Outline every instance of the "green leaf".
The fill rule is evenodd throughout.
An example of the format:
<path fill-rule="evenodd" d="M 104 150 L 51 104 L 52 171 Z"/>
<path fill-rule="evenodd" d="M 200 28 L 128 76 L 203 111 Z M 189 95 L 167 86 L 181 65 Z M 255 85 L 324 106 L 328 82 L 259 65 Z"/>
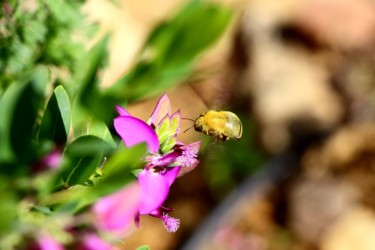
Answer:
<path fill-rule="evenodd" d="M 94 135 L 102 139 L 108 143 L 113 147 L 116 147 L 116 144 L 108 128 L 104 122 L 99 120 L 93 119 L 87 124 L 88 128 L 88 131 L 87 131 L 89 135 Z"/>
<path fill-rule="evenodd" d="M 34 149 L 32 145 L 32 140 L 36 134 L 34 128 L 39 111 L 43 104 L 45 96 L 44 89 L 49 77 L 49 74 L 47 70 L 43 68 L 39 68 L 26 76 L 21 82 L 11 85 L 5 92 L 0 101 L 0 162 L 28 162 L 32 160 Z"/>
<path fill-rule="evenodd" d="M 71 118 L 71 110 L 69 97 L 67 93 L 62 85 L 56 87 L 49 101 L 46 109 L 43 116 L 40 128 L 38 139 L 46 139 L 51 140 L 57 143 L 62 144 L 66 143 L 70 128 Z"/>
<path fill-rule="evenodd" d="M 176 141 L 175 137 L 169 137 L 168 140 L 164 141 L 164 142 L 161 146 L 161 151 L 164 153 L 166 153 L 170 151 L 175 146 L 176 142 Z"/>
<path fill-rule="evenodd" d="M 98 179 L 93 187 L 81 186 L 74 186 L 68 189 L 58 192 L 46 197 L 42 202 L 48 206 L 60 204 L 56 209 L 59 211 L 69 212 L 73 213 L 86 206 L 91 204 L 101 197 L 115 192 L 129 184 L 131 182 L 137 180 L 133 172 L 136 169 L 143 167 L 143 159 L 146 152 L 146 145 L 141 144 L 130 148 L 127 148 L 122 145 L 110 156 L 108 161 L 104 163 L 101 169 L 103 174 Z"/>
<path fill-rule="evenodd" d="M 170 136 L 170 121 L 168 117 L 167 117 L 159 127 L 157 127 L 157 131 L 156 132 L 158 136 L 160 144 L 163 144 Z"/>
<path fill-rule="evenodd" d="M 98 119 L 94 116 L 86 109 L 80 105 L 78 101 L 75 101 L 73 105 L 72 118 L 74 136 L 79 137 L 85 135 L 93 135 L 98 137 L 102 139 L 114 147 L 116 147 L 116 144 L 106 124 L 102 121 Z M 114 109 L 114 107 L 111 108 Z"/>
<path fill-rule="evenodd" d="M 91 95 L 98 91 L 99 78 L 99 71 L 102 69 L 107 57 L 107 47 L 109 36 L 107 35 L 94 46 L 89 53 L 87 57 L 84 61 L 86 61 L 82 69 L 82 74 L 78 80 L 81 83 L 81 87 L 79 95 L 81 102 L 85 104 L 90 104 L 93 100 Z"/>
<path fill-rule="evenodd" d="M 140 144 L 130 148 L 125 147 L 122 143 L 119 147 L 115 152 L 104 165 L 102 171 L 103 175 L 101 181 L 92 189 L 97 193 L 101 195 L 109 194 L 118 190 L 123 187 L 131 181 L 135 179 L 135 177 L 132 172 L 135 169 L 143 167 L 143 160 L 146 153 L 147 152 L 145 144 Z"/>
<path fill-rule="evenodd" d="M 9 181 L 1 176 L 0 179 L 0 198 L 1 202 L 0 211 L 0 235 L 5 235 L 2 233 L 8 233 L 11 231 L 13 223 L 16 221 L 17 214 L 17 202 L 16 198 L 17 196 L 9 187 Z"/>
<path fill-rule="evenodd" d="M 86 108 L 97 119 L 102 120 L 107 124 L 115 115 L 115 109 L 114 109 L 116 102 L 112 97 L 103 95 L 100 91 L 99 88 L 100 79 L 99 78 L 101 69 L 102 69 L 107 59 L 107 46 L 109 38 L 109 34 L 96 44 L 90 52 L 84 63 L 85 67 L 83 69 L 81 77 L 77 81 L 81 83 L 81 87 L 78 94 L 77 99 L 79 104 Z"/>
<path fill-rule="evenodd" d="M 225 30 L 225 28 L 229 22 L 233 12 L 230 9 L 214 4 L 201 1 L 190 1 L 173 19 L 160 25 L 152 32 L 147 41 L 140 54 L 139 61 L 132 71 L 116 82 L 114 86 L 108 90 L 107 94 L 115 96 L 118 101 L 123 100 L 132 101 L 154 93 L 163 91 L 186 78 L 191 74 L 194 61 L 201 53 L 215 42 Z"/>
<path fill-rule="evenodd" d="M 109 144 L 103 140 L 95 136 L 90 135 L 86 136 L 82 136 L 77 139 L 67 147 L 64 153 L 64 163 L 62 171 L 62 176 L 65 186 L 70 186 L 80 184 L 84 184 L 95 172 L 98 167 L 104 162 L 105 156 L 109 154 L 113 151 L 113 147 Z"/>
<path fill-rule="evenodd" d="M 82 106 L 76 98 L 73 103 L 72 110 L 72 126 L 75 139 L 76 138 L 89 134 L 87 132 L 87 122 L 90 121 L 91 117 L 89 111 Z"/>
<path fill-rule="evenodd" d="M 135 250 L 150 250 L 150 247 L 148 245 L 144 245 L 139 247 Z"/>

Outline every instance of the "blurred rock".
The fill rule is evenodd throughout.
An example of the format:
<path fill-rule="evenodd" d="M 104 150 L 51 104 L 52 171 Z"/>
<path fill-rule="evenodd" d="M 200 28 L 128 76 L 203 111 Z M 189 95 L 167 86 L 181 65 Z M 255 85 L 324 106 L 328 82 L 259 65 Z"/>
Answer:
<path fill-rule="evenodd" d="M 374 88 L 373 64 L 367 58 L 373 54 L 375 41 L 375 5 L 372 1 L 364 0 L 359 1 L 351 0 L 338 1 L 308 0 L 303 1 L 289 0 L 281 3 L 271 0 L 261 1 L 250 1 L 240 22 L 234 58 L 245 57 L 237 61 L 234 69 L 237 73 L 236 79 L 239 83 L 239 97 L 248 100 L 252 113 L 261 127 L 260 139 L 269 152 L 276 154 L 291 148 L 299 148 L 325 136 L 337 127 L 348 118 L 371 116 L 372 107 L 365 107 L 373 104 L 364 91 Z M 356 59 L 362 64 L 354 63 L 352 59 Z M 360 84 L 358 90 L 355 84 Z"/>
<path fill-rule="evenodd" d="M 367 156 L 373 158 L 375 158 L 371 156 L 375 151 L 375 124 L 367 123 L 363 123 L 359 124 L 352 124 L 348 126 L 341 129 L 336 133 L 327 141 L 323 147 L 323 156 L 324 164 L 328 166 L 333 169 L 341 169 L 346 167 L 350 167 L 350 164 L 355 165 L 356 160 L 362 159 Z"/>
<path fill-rule="evenodd" d="M 272 5 L 273 1 L 266 1 L 261 4 L 256 1 L 249 5 L 242 21 L 241 30 L 241 38 L 245 47 L 245 54 L 249 55 L 249 65 L 240 72 L 241 89 L 252 99 L 252 109 L 263 129 L 261 139 L 268 151 L 275 153 L 281 152 L 289 147 L 293 140 L 290 128 L 295 122 L 300 127 L 304 127 L 308 130 L 299 133 L 313 132 L 331 128 L 339 121 L 343 114 L 343 110 L 340 104 L 340 98 L 334 92 L 329 83 L 329 72 L 323 59 L 320 55 L 285 42 L 282 33 L 286 22 L 290 22 L 293 15 L 293 10 L 299 5 L 294 1 L 287 1 L 283 7 L 276 4 Z"/>
<path fill-rule="evenodd" d="M 293 231 L 299 238 L 312 244 L 319 242 L 329 228 L 331 224 L 335 222 L 339 217 L 357 204 L 358 199 L 358 195 L 354 187 L 347 183 L 341 182 L 334 178 L 317 178 L 315 179 L 306 177 L 308 178 L 299 178 L 291 188 L 289 196 L 289 208 L 288 213 L 289 223 L 288 223 Z"/>
<path fill-rule="evenodd" d="M 360 1 L 356 0 L 308 0 L 301 4 L 296 12 L 295 18 L 294 22 L 302 31 L 316 39 L 319 43 L 327 45 L 335 49 L 349 50 L 358 49 L 362 49 L 370 45 L 375 37 L 375 2 L 368 0 L 364 0 Z"/>
<path fill-rule="evenodd" d="M 301 163 L 306 175 L 311 177 L 328 176 L 335 176 L 341 180 L 355 187 L 360 194 L 360 198 L 362 203 L 375 208 L 375 200 L 372 195 L 375 191 L 375 171 L 374 167 L 375 163 L 375 125 L 372 123 L 354 123 L 339 129 L 323 143 L 312 147 L 305 152 Z"/>
<path fill-rule="evenodd" d="M 373 210 L 370 210 L 364 207 L 358 207 L 350 210 L 345 214 L 340 217 L 330 228 L 323 239 L 321 245 L 321 250 L 371 250 L 375 249 L 375 215 Z"/>

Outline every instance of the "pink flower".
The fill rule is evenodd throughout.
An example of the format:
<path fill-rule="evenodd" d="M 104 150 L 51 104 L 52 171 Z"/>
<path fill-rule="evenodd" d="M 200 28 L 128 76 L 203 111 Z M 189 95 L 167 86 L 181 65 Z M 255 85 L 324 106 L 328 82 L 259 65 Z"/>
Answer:
<path fill-rule="evenodd" d="M 108 196 L 104 197 L 94 204 L 93 209 L 97 226 L 102 230 L 109 231 L 114 233 L 120 236 L 124 234 L 129 227 L 132 221 L 138 213 L 139 208 L 140 204 L 140 193 L 141 189 L 138 183 L 134 182 L 122 189 Z"/>
<path fill-rule="evenodd" d="M 61 165 L 62 159 L 62 153 L 60 148 L 57 148 L 45 156 L 42 160 L 42 164 L 51 169 L 57 169 Z"/>
<path fill-rule="evenodd" d="M 56 170 L 61 166 L 62 160 L 62 147 L 58 146 L 56 148 L 47 154 L 32 166 L 32 169 L 33 173 L 37 173 L 48 170 Z"/>
<path fill-rule="evenodd" d="M 82 241 L 82 242 L 79 249 L 82 250 L 111 250 L 115 249 L 112 245 L 104 241 L 94 233 L 87 233 L 83 236 Z"/>
<path fill-rule="evenodd" d="M 168 216 L 168 212 L 172 210 L 162 206 L 168 195 L 171 186 L 177 177 L 190 171 L 196 167 L 199 162 L 196 158 L 200 146 L 200 142 L 185 145 L 176 141 L 176 137 L 180 131 L 181 113 L 178 111 L 172 114 L 168 96 L 165 93 L 158 102 L 148 122 L 147 123 L 137 118 L 132 116 L 122 107 L 116 106 L 116 109 L 120 116 L 114 119 L 114 125 L 116 132 L 120 135 L 126 146 L 130 147 L 140 143 L 146 143 L 149 154 L 145 157 L 146 165 L 142 171 L 138 175 L 138 180 L 140 187 L 140 203 L 136 220 L 138 225 L 140 215 L 150 215 L 162 219 L 166 228 L 170 232 L 175 232 L 179 226 L 179 220 Z"/>
<path fill-rule="evenodd" d="M 50 236 L 46 234 L 44 234 L 38 238 L 38 244 L 39 250 L 63 250 L 65 249 L 63 245 Z"/>

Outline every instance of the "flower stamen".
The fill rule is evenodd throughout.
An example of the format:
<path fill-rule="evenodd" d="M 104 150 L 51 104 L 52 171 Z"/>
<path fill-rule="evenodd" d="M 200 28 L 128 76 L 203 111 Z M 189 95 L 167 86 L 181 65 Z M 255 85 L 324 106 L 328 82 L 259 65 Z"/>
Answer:
<path fill-rule="evenodd" d="M 164 214 L 161 219 L 163 220 L 164 226 L 165 227 L 167 231 L 173 233 L 177 231 L 180 225 L 180 220 L 176 218 L 172 217 L 171 218 L 168 214 Z"/>

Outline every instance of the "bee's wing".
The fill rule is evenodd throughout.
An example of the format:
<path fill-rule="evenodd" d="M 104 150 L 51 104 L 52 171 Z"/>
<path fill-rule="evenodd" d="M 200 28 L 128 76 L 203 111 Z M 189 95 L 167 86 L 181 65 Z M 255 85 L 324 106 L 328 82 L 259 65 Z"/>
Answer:
<path fill-rule="evenodd" d="M 223 149 L 223 141 L 218 138 L 214 136 L 212 136 L 207 146 L 206 153 L 208 155 L 214 154 L 215 151 L 219 151 Z"/>

